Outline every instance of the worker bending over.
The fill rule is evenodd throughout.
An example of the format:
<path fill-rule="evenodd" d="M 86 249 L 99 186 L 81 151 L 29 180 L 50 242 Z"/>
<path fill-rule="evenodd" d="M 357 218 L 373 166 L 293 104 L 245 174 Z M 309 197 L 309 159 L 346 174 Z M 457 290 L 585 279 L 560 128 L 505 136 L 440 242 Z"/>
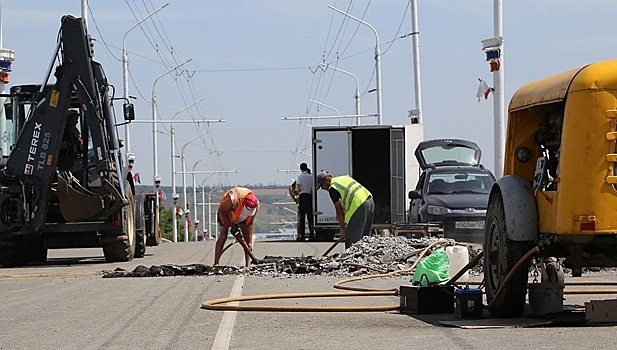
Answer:
<path fill-rule="evenodd" d="M 220 259 L 230 228 L 234 225 L 238 225 L 249 248 L 252 250 L 252 243 L 254 223 L 254 219 L 259 206 L 259 201 L 255 194 L 249 189 L 242 187 L 234 187 L 226 192 L 222 197 L 218 206 L 217 219 L 219 225 L 219 233 L 215 247 L 214 265 L 219 265 Z M 245 251 L 245 266 L 249 268 L 251 260 L 249 253 Z"/>
<path fill-rule="evenodd" d="M 317 186 L 315 187 L 328 191 L 331 199 L 335 207 L 337 220 L 339 223 L 341 239 L 345 241 L 345 248 L 349 248 L 354 243 L 362 239 L 362 237 L 370 235 L 374 215 L 375 205 L 371 194 L 367 189 L 354 179 L 347 175 L 332 177 L 332 175 L 326 171 L 321 171 L 316 177 Z"/>

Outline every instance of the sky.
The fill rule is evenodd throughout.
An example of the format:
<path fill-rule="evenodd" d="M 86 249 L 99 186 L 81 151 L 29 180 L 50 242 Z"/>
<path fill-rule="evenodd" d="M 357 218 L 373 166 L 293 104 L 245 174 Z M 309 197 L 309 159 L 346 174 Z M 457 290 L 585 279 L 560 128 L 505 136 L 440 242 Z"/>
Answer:
<path fill-rule="evenodd" d="M 190 186 L 194 172 L 197 185 L 290 184 L 301 162 L 311 163 L 311 126 L 355 124 L 354 119 L 306 119 L 318 116 L 354 115 L 356 88 L 360 89 L 360 114 L 376 114 L 375 46 L 379 43 L 381 66 L 382 124 L 409 124 L 408 110 L 416 109 L 409 0 L 244 0 L 228 1 L 176 0 L 88 0 L 88 31 L 94 39 L 95 60 L 102 64 L 118 98 L 123 96 L 122 44 L 128 54 L 128 94 L 135 106 L 137 121 L 128 127 L 128 150 L 136 155 L 135 171 L 140 173 L 142 184 L 153 184 L 157 174 L 163 186 L 172 185 L 171 120 L 176 121 L 174 154 L 184 153 L 185 180 Z M 482 163 L 494 171 L 493 97 L 477 102 L 478 77 L 492 85 L 493 79 L 480 41 L 493 36 L 493 0 L 418 0 L 420 76 L 425 139 L 460 138 L 475 141 L 483 150 Z M 503 57 L 505 104 L 522 84 L 557 73 L 615 56 L 614 18 L 617 2 L 602 0 L 503 0 Z M 2 47 L 16 51 L 9 85 L 42 83 L 53 54 L 62 15 L 81 17 L 82 0 L 5 0 L 1 3 Z M 176 156 L 176 186 L 183 182 L 181 157 Z M 371 25 L 375 30 L 329 8 L 329 4 Z M 156 163 L 154 159 L 153 117 L 157 122 Z M 363 125 L 378 124 L 373 117 L 360 119 Z M 320 69 L 320 62 L 340 69 Z M 126 139 L 127 131 L 122 127 L 119 137 Z M 153 112 L 152 97 L 155 97 L 157 114 Z"/>

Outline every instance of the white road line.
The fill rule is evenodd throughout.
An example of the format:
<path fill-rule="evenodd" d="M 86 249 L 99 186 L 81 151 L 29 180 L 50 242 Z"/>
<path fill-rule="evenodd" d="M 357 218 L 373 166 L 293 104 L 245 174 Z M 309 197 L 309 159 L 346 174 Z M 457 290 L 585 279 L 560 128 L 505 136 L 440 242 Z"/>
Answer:
<path fill-rule="evenodd" d="M 229 348 L 237 311 L 224 311 L 222 318 L 213 343 L 212 350 L 225 350 L 229 349 Z M 241 296 L 244 280 L 244 276 L 238 276 L 235 281 L 230 294 L 230 297 L 236 297 Z M 238 305 L 240 302 L 233 302 L 229 305 Z"/>

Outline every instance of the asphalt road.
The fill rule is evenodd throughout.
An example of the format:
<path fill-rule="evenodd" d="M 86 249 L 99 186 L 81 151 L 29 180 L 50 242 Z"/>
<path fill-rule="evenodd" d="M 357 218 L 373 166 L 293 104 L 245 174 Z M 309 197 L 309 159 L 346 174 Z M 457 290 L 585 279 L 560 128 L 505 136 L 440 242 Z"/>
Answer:
<path fill-rule="evenodd" d="M 426 315 L 405 315 L 397 311 L 355 312 L 220 311 L 201 309 L 202 302 L 236 295 L 251 296 L 287 293 L 335 292 L 332 286 L 341 279 L 329 276 L 311 276 L 267 277 L 222 275 L 218 276 L 155 277 L 141 278 L 101 278 L 102 271 L 119 267 L 130 270 L 139 265 L 186 264 L 200 263 L 212 264 L 214 242 L 168 243 L 148 248 L 146 257 L 129 262 L 109 264 L 105 262 L 99 249 L 52 250 L 47 265 L 0 270 L 0 349 L 312 349 L 574 349 L 579 348 L 614 349 L 614 327 L 573 324 L 546 325 L 547 320 L 527 319 L 504 320 L 484 319 L 477 329 L 459 328 L 472 322 L 458 319 L 454 314 Z M 324 306 L 365 306 L 398 305 L 398 298 L 391 296 L 367 297 L 345 298 L 305 298 L 254 301 L 255 305 Z M 255 246 L 255 255 L 260 258 L 266 255 L 282 256 L 321 255 L 332 243 L 258 242 Z M 377 289 L 395 288 L 409 284 L 410 276 L 360 281 L 353 285 Z M 565 305 L 583 305 L 586 300 L 616 298 L 616 295 L 567 295 Z M 243 257 L 240 247 L 235 245 L 225 253 L 221 262 L 226 265 L 241 265 Z M 614 280 L 613 274 L 596 274 L 585 278 L 597 280 Z M 439 324 L 449 320 L 453 326 Z M 333 252 L 343 250 L 340 244 Z"/>

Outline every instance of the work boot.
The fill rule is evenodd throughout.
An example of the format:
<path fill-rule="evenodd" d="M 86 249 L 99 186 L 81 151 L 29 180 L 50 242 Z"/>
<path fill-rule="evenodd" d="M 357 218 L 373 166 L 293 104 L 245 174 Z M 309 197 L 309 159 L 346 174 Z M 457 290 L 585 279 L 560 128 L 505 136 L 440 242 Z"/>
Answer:
<path fill-rule="evenodd" d="M 305 240 L 305 236 L 303 236 L 299 235 L 296 239 L 296 241 L 300 242 L 304 242 Z"/>

